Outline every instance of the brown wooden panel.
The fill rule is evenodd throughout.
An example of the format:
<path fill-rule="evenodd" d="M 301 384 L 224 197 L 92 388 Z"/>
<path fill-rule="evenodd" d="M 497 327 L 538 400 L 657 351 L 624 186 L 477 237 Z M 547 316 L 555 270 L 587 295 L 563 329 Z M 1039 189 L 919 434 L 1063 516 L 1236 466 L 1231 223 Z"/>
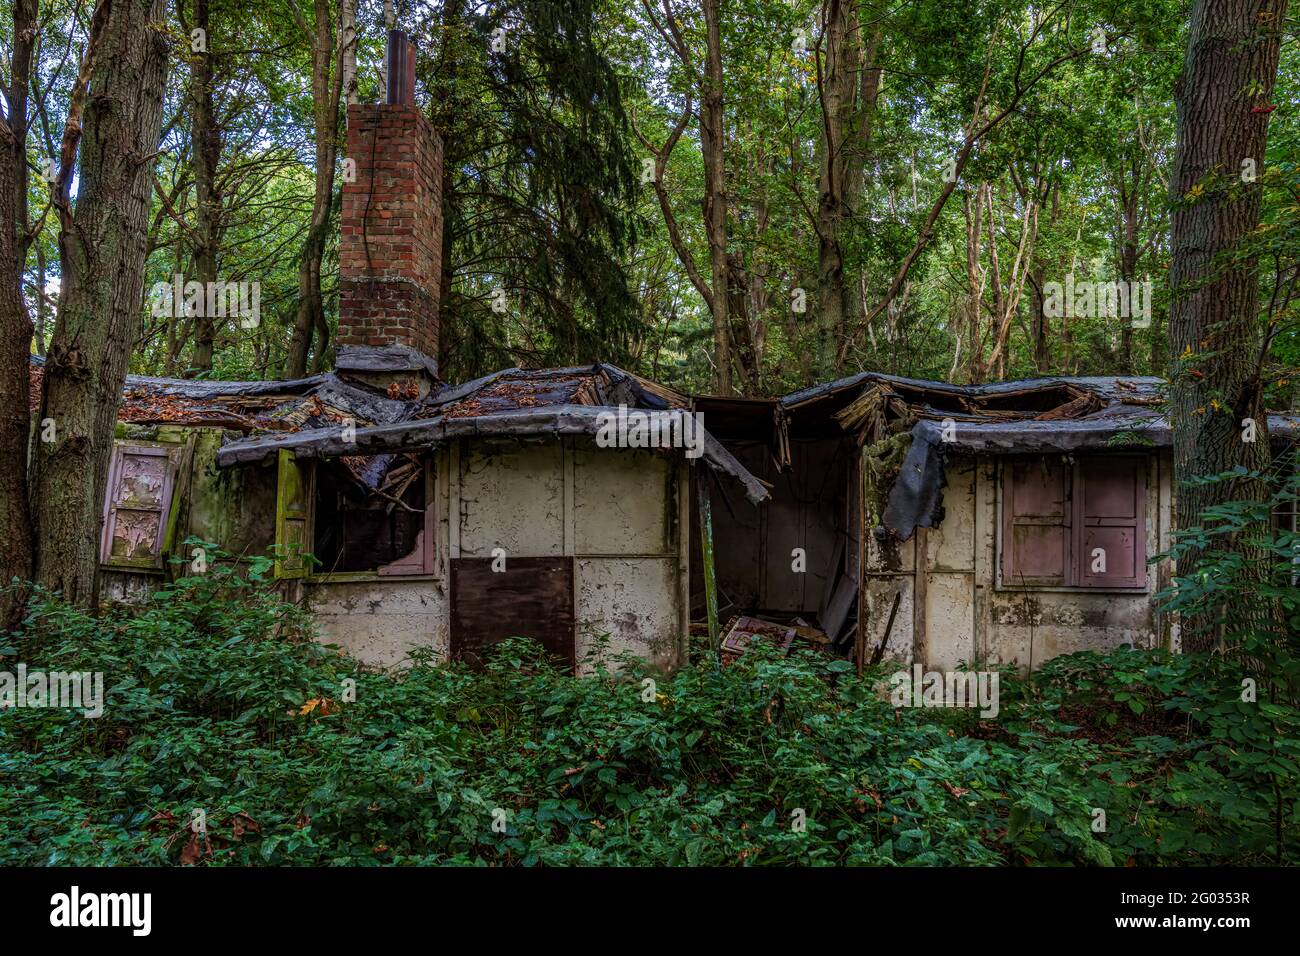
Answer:
<path fill-rule="evenodd" d="M 1146 586 L 1145 506 L 1146 502 L 1146 460 L 1138 457 L 1099 456 L 1082 460 L 1079 465 L 1082 489 L 1075 519 L 1077 584 L 1087 587 L 1141 588 Z M 1099 552 L 1105 560 L 1105 571 L 1092 570 Z"/>
<path fill-rule="evenodd" d="M 480 666 L 491 647 L 511 637 L 533 638 L 570 667 L 576 665 L 574 563 L 573 557 L 552 557 L 507 557 L 504 571 L 492 571 L 492 558 L 459 558 L 451 560 L 451 617 L 450 628 L 451 656 Z"/>
<path fill-rule="evenodd" d="M 1004 586 L 1061 586 L 1069 584 L 1071 578 L 1069 509 L 1070 493 L 1070 471 L 1060 459 L 1042 456 L 1032 459 L 1006 459 L 1002 471 L 1002 577 Z"/>
<path fill-rule="evenodd" d="M 763 505 L 765 526 L 761 604 L 765 610 L 820 615 L 825 609 L 838 571 L 843 561 L 845 537 L 843 529 L 851 461 L 855 453 L 850 444 L 837 440 L 795 440 L 791 448 L 793 464 L 790 470 L 765 476 L 774 486 L 771 500 Z M 803 548 L 806 556 L 805 572 L 792 570 L 793 548 Z"/>
<path fill-rule="evenodd" d="M 767 506 L 753 506 L 735 491 L 737 485 L 724 478 L 722 485 L 712 479 L 706 483 L 711 495 L 719 608 L 725 622 L 727 616 L 739 610 L 760 607 L 761 554 L 761 523 L 763 511 Z M 701 621 L 704 616 L 704 596 L 702 578 L 702 558 L 699 548 L 699 532 L 698 507 L 691 507 L 691 553 L 692 605 L 694 618 Z M 738 443 L 727 446 L 740 462 L 757 477 L 765 478 L 771 454 L 766 445 L 755 443 Z M 692 496 L 697 496 L 698 488 L 692 484 Z"/>

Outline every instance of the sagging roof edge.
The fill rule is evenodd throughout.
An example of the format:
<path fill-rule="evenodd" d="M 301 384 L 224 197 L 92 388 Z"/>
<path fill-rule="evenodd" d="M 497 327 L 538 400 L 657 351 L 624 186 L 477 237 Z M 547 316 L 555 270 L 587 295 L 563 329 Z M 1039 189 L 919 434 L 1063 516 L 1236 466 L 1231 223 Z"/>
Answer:
<path fill-rule="evenodd" d="M 881 382 L 969 397 L 978 397 L 1071 385 L 1094 390 L 1113 391 L 1122 382 L 1141 387 L 1151 388 L 1164 385 L 1166 379 L 1149 376 L 1051 376 L 974 384 L 957 384 L 933 380 L 911 378 L 873 371 L 862 371 L 846 377 L 806 387 L 781 397 L 779 401 L 784 407 L 791 408 L 856 387 L 866 382 Z"/>
<path fill-rule="evenodd" d="M 912 441 L 896 479 L 889 492 L 881 519 L 883 527 L 900 541 L 909 540 L 917 527 L 932 527 L 942 518 L 942 490 L 946 483 L 945 460 L 946 452 L 996 454 L 1069 452 L 1091 450 L 1143 452 L 1166 450 L 1172 447 L 1172 431 L 1163 416 L 1126 422 L 1112 420 L 993 423 L 959 423 L 945 439 L 943 424 L 930 420 L 919 421 L 911 430 Z M 1274 444 L 1300 441 L 1300 416 L 1269 414 L 1269 437 Z M 1133 440 L 1114 441 L 1132 434 Z"/>
<path fill-rule="evenodd" d="M 602 425 L 601 415 L 615 410 L 609 407 L 568 404 L 467 417 L 438 417 L 355 429 L 345 442 L 343 427 L 311 429 L 289 434 L 278 434 L 233 442 L 220 448 L 216 462 L 221 468 L 264 461 L 282 450 L 290 450 L 299 459 L 317 459 L 356 455 L 365 456 L 415 449 L 431 449 L 453 439 L 496 436 L 551 436 L 567 434 L 596 436 Z M 711 467 L 740 481 L 750 502 L 757 504 L 771 496 L 766 487 L 737 461 L 703 426 L 703 460 Z"/>

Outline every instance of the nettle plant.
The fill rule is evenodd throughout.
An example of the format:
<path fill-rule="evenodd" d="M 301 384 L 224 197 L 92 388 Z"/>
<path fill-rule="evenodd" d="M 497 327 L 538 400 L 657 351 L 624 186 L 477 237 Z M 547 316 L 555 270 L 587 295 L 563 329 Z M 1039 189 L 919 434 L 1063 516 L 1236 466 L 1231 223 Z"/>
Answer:
<path fill-rule="evenodd" d="M 104 671 L 107 702 L 96 721 L 64 710 L 0 710 L 0 864 L 368 865 L 489 864 L 787 865 L 792 864 L 1214 864 L 1296 859 L 1295 768 L 1296 710 L 1262 683 L 1255 702 L 1241 700 L 1241 669 L 1225 656 L 1203 658 L 1132 649 L 1057 657 L 1032 679 L 1004 669 L 996 720 L 968 708 L 894 708 L 887 691 L 891 662 L 857 677 L 849 663 L 812 650 L 782 651 L 761 641 L 724 667 L 701 646 L 688 665 L 668 676 L 634 659 L 581 677 L 556 667 L 537 644 L 516 639 L 500 646 L 482 671 L 434 661 L 430 651 L 399 672 L 369 669 L 319 643 L 303 610 L 284 603 L 269 581 L 270 559 L 234 561 L 214 550 L 202 572 L 165 585 L 143 608 L 111 607 L 94 616 L 37 592 L 21 629 L 0 637 L 0 670 L 19 660 L 51 669 Z"/>
<path fill-rule="evenodd" d="M 1163 613 L 1177 613 L 1186 622 L 1215 629 L 1219 642 L 1213 654 L 1189 656 L 1179 677 L 1183 692 L 1168 698 L 1164 705 L 1185 715 L 1204 745 L 1172 781 L 1224 829 L 1253 833 L 1257 850 L 1268 852 L 1278 863 L 1293 857 L 1300 815 L 1300 596 L 1300 535 L 1293 529 L 1300 493 L 1300 474 L 1263 474 L 1240 468 L 1196 480 L 1200 483 L 1266 482 L 1271 492 L 1260 501 L 1232 501 L 1204 510 L 1197 525 L 1178 533 L 1168 556 L 1181 563 L 1171 586 L 1157 595 Z"/>

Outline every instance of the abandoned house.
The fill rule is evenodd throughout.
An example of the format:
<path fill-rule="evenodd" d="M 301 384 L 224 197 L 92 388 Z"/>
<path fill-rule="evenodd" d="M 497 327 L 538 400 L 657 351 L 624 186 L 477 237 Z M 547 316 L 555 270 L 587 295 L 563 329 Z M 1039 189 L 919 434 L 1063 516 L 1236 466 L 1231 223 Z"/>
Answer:
<path fill-rule="evenodd" d="M 1177 646 L 1177 622 L 1156 613 L 1155 593 L 1172 582 L 1170 561 L 1147 562 L 1170 546 L 1175 504 L 1171 433 L 1162 410 L 1164 381 L 1151 378 L 1062 378 L 962 386 L 864 372 L 775 399 L 696 399 L 712 432 L 754 476 L 770 484 L 771 498 L 756 510 L 732 503 L 726 489 L 715 485 L 712 528 L 719 613 L 816 625 L 838 649 L 868 663 L 885 657 L 949 669 L 963 662 L 1015 663 L 1029 669 L 1058 654 L 1120 646 Z M 1276 452 L 1295 448 L 1300 416 L 1270 414 L 1269 431 Z M 698 618 L 704 605 L 706 581 L 693 563 L 692 602 Z"/>
<path fill-rule="evenodd" d="M 863 661 L 897 658 L 945 667 L 978 660 L 1035 664 L 1079 648 L 1177 643 L 1174 623 L 1157 618 L 1153 598 L 1172 570 L 1145 560 L 1168 546 L 1174 509 L 1170 441 L 1157 379 L 1077 378 L 960 387 L 866 372 L 775 399 L 690 397 L 609 365 L 529 371 L 509 369 L 457 386 L 438 378 L 442 141 L 413 101 L 413 57 L 405 37 L 391 35 L 388 103 L 348 106 L 347 156 L 356 169 L 343 186 L 336 369 L 295 381 L 225 382 L 128 377 L 121 406 L 102 529 L 102 595 L 132 600 L 188 566 L 194 537 L 237 556 L 276 553 L 275 576 L 314 613 L 326 639 L 366 662 L 392 666 L 420 652 L 475 661 L 508 636 L 531 636 L 568 664 L 581 667 L 589 654 L 630 652 L 669 669 L 683 661 L 691 621 L 706 621 L 715 640 L 753 618 Z M 707 422 L 696 449 L 601 442 L 610 415 L 634 412 Z M 1279 443 L 1295 439 L 1300 419 L 1273 415 L 1269 433 Z"/>
<path fill-rule="evenodd" d="M 292 382 L 183 381 L 132 376 L 126 382 L 110 471 L 102 539 L 101 594 L 126 599 L 152 592 L 161 576 L 187 572 L 193 536 L 237 555 L 277 553 L 275 571 L 290 595 L 313 611 L 326 639 L 366 662 L 395 665 L 419 651 L 476 660 L 487 647 L 513 635 L 533 637 L 570 665 L 580 665 L 591 652 L 630 652 L 668 668 L 681 662 L 688 625 L 688 487 L 693 470 L 718 471 L 751 508 L 767 491 L 702 429 L 695 449 L 600 442 L 607 416 L 642 411 L 682 425 L 689 412 L 687 397 L 609 365 L 536 371 L 506 370 L 453 388 L 437 378 L 442 142 L 412 100 L 411 52 L 399 34 L 387 103 L 348 106 L 348 157 L 356 159 L 356 178 L 344 185 L 340 250 L 340 311 L 336 370 Z"/>

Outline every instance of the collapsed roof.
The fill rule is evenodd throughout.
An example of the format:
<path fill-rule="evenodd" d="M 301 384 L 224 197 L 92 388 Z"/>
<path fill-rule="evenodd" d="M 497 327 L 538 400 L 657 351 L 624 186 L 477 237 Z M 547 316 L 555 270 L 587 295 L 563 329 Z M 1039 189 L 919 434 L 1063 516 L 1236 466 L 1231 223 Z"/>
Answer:
<path fill-rule="evenodd" d="M 352 421 L 358 424 L 394 421 L 410 413 L 412 400 L 385 396 L 351 384 L 331 371 L 300 379 L 280 381 L 211 381 L 127 375 L 117 416 L 119 422 L 142 425 L 178 425 L 220 427 L 241 432 L 289 432 Z M 38 407 L 45 360 L 34 355 L 30 364 L 31 398 L 33 412 Z"/>
<path fill-rule="evenodd" d="M 127 376 L 118 419 L 129 424 L 211 426 L 245 432 L 248 437 L 229 442 L 218 451 L 217 464 L 226 467 L 263 461 L 286 448 L 299 458 L 339 459 L 357 481 L 372 490 L 379 488 L 398 451 L 432 448 L 456 437 L 595 435 L 602 425 L 601 415 L 620 406 L 651 411 L 688 414 L 692 403 L 686 395 L 603 362 L 592 366 L 536 370 L 506 369 L 457 386 L 444 385 L 420 399 L 417 391 L 394 382 L 387 395 L 353 384 L 333 371 L 290 381 L 231 382 Z M 702 459 L 713 469 L 735 478 L 753 503 L 767 499 L 769 490 L 705 430 Z M 32 358 L 32 385 L 39 386 L 44 361 Z"/>
<path fill-rule="evenodd" d="M 788 416 L 818 408 L 822 415 L 832 415 L 843 429 L 870 443 L 898 430 L 901 423 L 920 425 L 919 434 L 938 436 L 945 420 L 953 423 L 947 444 L 974 452 L 1002 452 L 1065 451 L 1135 445 L 1160 448 L 1172 448 L 1172 433 L 1163 410 L 1167 381 L 1153 377 L 1056 377 L 975 385 L 957 385 L 866 372 L 799 391 L 779 399 Z M 1289 413 L 1269 413 L 1269 432 L 1275 440 L 1288 441 L 1300 436 L 1300 416 Z"/>
<path fill-rule="evenodd" d="M 1164 409 L 1166 381 L 1150 377 L 1059 377 L 964 386 L 865 372 L 789 394 L 779 401 L 784 415 L 833 419 L 844 432 L 856 436 L 859 445 L 870 446 L 893 435 L 910 432 L 910 444 L 889 493 L 881 519 L 883 528 L 900 540 L 908 540 L 917 526 L 929 527 L 941 520 L 945 454 L 1064 453 L 1087 450 L 1151 450 L 1172 448 L 1172 432 Z M 1300 415 L 1270 412 L 1268 418 L 1269 438 L 1275 443 L 1291 442 L 1300 437 Z"/>
<path fill-rule="evenodd" d="M 365 487 L 378 488 L 396 452 L 436 446 L 454 438 L 499 435 L 597 434 L 601 413 L 618 406 L 659 411 L 700 411 L 723 438 L 754 438 L 771 445 L 778 461 L 788 465 L 790 435 L 843 435 L 864 447 L 907 431 L 911 443 L 889 495 L 882 523 L 900 540 L 940 519 L 945 454 L 1002 454 L 1171 448 L 1172 432 L 1163 409 L 1166 381 L 1155 377 L 1058 377 L 963 386 L 867 371 L 774 398 L 692 397 L 614 366 L 598 365 L 539 370 L 505 369 L 457 386 L 444 385 L 423 397 L 395 382 L 385 395 L 353 384 L 333 371 L 289 381 L 209 381 L 127 375 L 118 419 L 129 424 L 211 426 L 245 432 L 249 437 L 225 444 L 217 454 L 222 467 L 262 461 L 286 448 L 300 458 L 338 458 Z M 706 429 L 703 461 L 738 480 L 755 504 L 770 496 L 767 489 Z M 1300 439 L 1300 414 L 1270 412 L 1267 425 L 1274 444 Z M 32 401 L 37 404 L 44 359 L 31 357 Z"/>

